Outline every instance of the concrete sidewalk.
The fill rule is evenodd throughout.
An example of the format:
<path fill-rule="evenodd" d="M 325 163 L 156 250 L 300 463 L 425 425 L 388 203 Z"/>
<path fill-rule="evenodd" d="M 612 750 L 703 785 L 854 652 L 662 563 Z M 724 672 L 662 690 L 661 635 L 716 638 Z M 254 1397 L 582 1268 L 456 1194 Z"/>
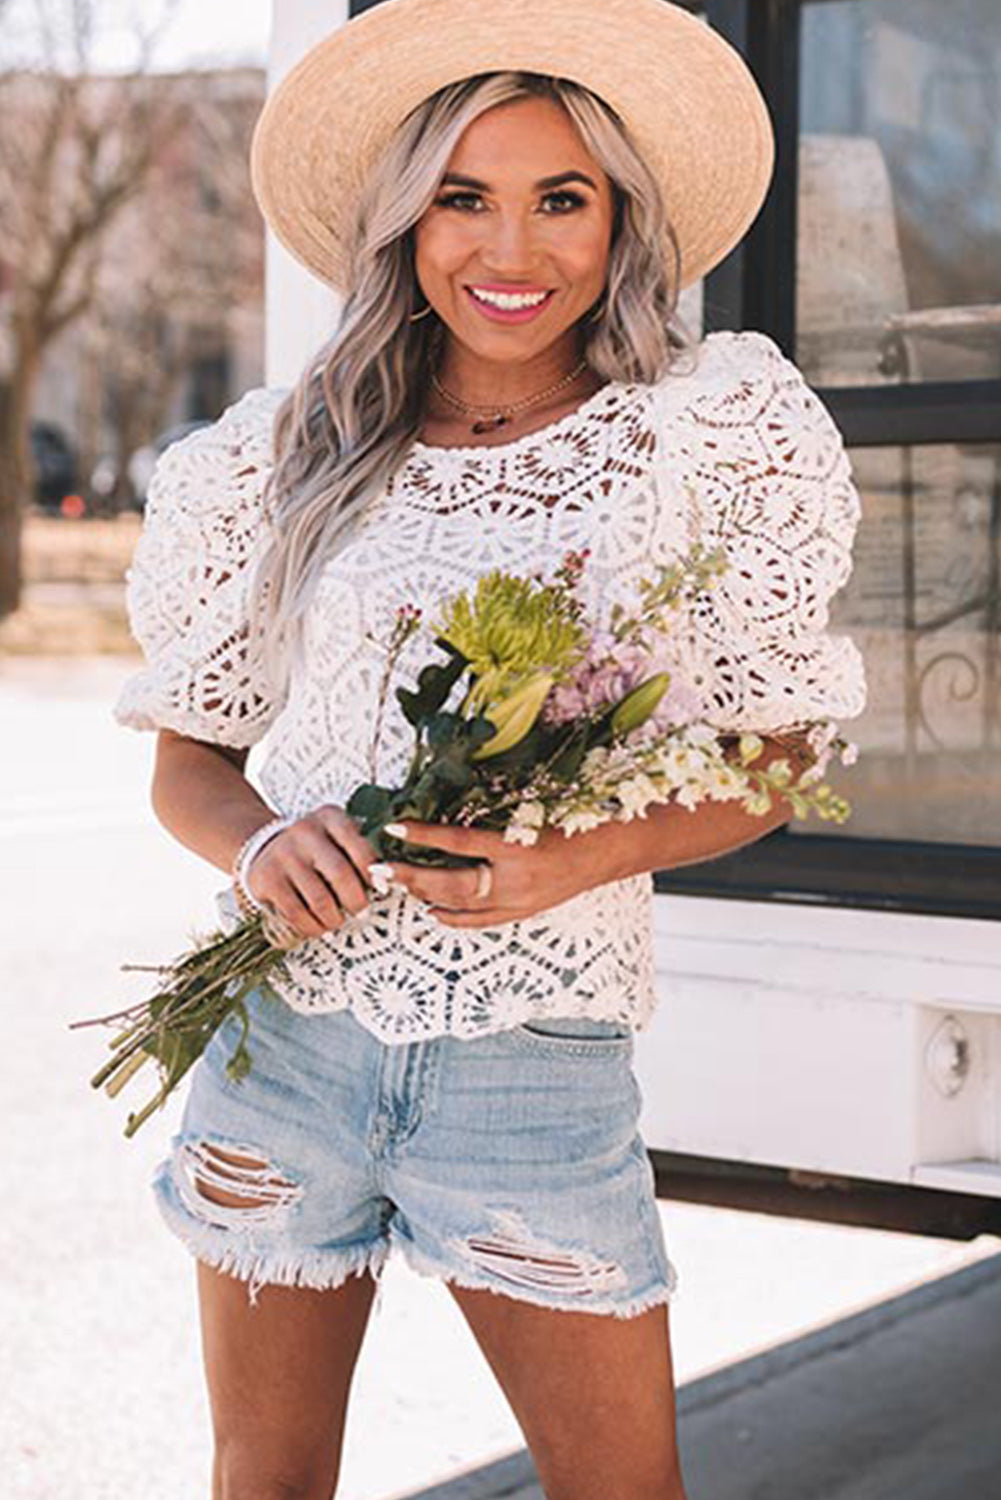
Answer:
<path fill-rule="evenodd" d="M 690 1500 L 906 1500 L 998 1500 L 1001 1495 L 1001 1253 L 718 1372 L 678 1387 L 678 1416 L 683 1465 Z M 528 1453 L 523 1451 L 443 1485 L 410 1493 L 410 1500 L 545 1500 Z"/>

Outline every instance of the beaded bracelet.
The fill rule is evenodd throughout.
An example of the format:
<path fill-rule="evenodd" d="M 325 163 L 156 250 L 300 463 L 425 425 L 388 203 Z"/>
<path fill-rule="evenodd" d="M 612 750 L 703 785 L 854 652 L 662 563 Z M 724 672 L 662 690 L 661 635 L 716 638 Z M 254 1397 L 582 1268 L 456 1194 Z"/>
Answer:
<path fill-rule="evenodd" d="M 232 866 L 233 889 L 238 903 L 247 915 L 262 911 L 262 903 L 251 893 L 247 880 L 250 863 L 263 846 L 295 821 L 293 817 L 277 816 L 256 829 L 245 841 L 237 853 Z"/>

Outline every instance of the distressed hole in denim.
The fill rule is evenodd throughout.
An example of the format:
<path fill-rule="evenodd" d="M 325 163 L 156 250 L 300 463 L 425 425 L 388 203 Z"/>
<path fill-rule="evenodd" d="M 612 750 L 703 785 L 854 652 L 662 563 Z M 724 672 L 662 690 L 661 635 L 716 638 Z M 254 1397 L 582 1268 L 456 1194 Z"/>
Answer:
<path fill-rule="evenodd" d="M 616 1262 L 605 1260 L 590 1251 L 564 1247 L 536 1238 L 527 1227 L 519 1214 L 510 1210 L 491 1210 L 490 1217 L 494 1233 L 474 1235 L 455 1244 L 466 1258 L 501 1279 L 515 1285 L 548 1290 L 570 1296 L 590 1297 L 627 1286 L 624 1268 Z"/>
<path fill-rule="evenodd" d="M 176 1180 L 186 1208 L 202 1220 L 222 1228 L 247 1228 L 263 1224 L 272 1224 L 286 1213 L 302 1196 L 302 1187 L 285 1176 L 275 1164 L 254 1154 L 254 1147 L 224 1147 L 202 1140 L 182 1143 L 178 1149 L 176 1164 Z"/>

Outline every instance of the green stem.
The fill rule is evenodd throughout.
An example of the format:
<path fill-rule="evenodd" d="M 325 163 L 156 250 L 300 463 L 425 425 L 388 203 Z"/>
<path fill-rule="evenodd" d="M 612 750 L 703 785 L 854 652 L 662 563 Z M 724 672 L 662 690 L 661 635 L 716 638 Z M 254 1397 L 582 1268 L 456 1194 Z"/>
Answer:
<path fill-rule="evenodd" d="M 147 1052 L 139 1051 L 120 1067 L 106 1085 L 105 1091 L 109 1097 L 116 1097 L 131 1079 L 144 1065 L 151 1058 Z"/>
<path fill-rule="evenodd" d="M 138 1113 L 130 1113 L 123 1131 L 126 1138 L 131 1138 L 145 1121 L 159 1108 L 164 1104 L 171 1090 L 172 1084 L 165 1084 Z"/>

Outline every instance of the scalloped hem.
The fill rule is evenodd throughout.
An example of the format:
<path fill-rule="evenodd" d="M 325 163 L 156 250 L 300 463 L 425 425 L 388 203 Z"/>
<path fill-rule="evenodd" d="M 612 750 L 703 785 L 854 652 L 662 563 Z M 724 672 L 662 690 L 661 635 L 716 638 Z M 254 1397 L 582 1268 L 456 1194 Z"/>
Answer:
<path fill-rule="evenodd" d="M 511 1284 L 503 1287 L 443 1265 L 408 1241 L 401 1238 L 397 1240 L 407 1265 L 420 1276 L 453 1283 L 465 1289 L 486 1290 L 501 1296 L 554 1310 L 629 1318 L 645 1312 L 658 1305 L 672 1303 L 681 1295 L 680 1276 L 672 1262 L 668 1266 L 668 1279 L 645 1293 L 617 1302 L 591 1296 L 572 1303 L 534 1294 L 528 1287 L 523 1289 Z"/>

